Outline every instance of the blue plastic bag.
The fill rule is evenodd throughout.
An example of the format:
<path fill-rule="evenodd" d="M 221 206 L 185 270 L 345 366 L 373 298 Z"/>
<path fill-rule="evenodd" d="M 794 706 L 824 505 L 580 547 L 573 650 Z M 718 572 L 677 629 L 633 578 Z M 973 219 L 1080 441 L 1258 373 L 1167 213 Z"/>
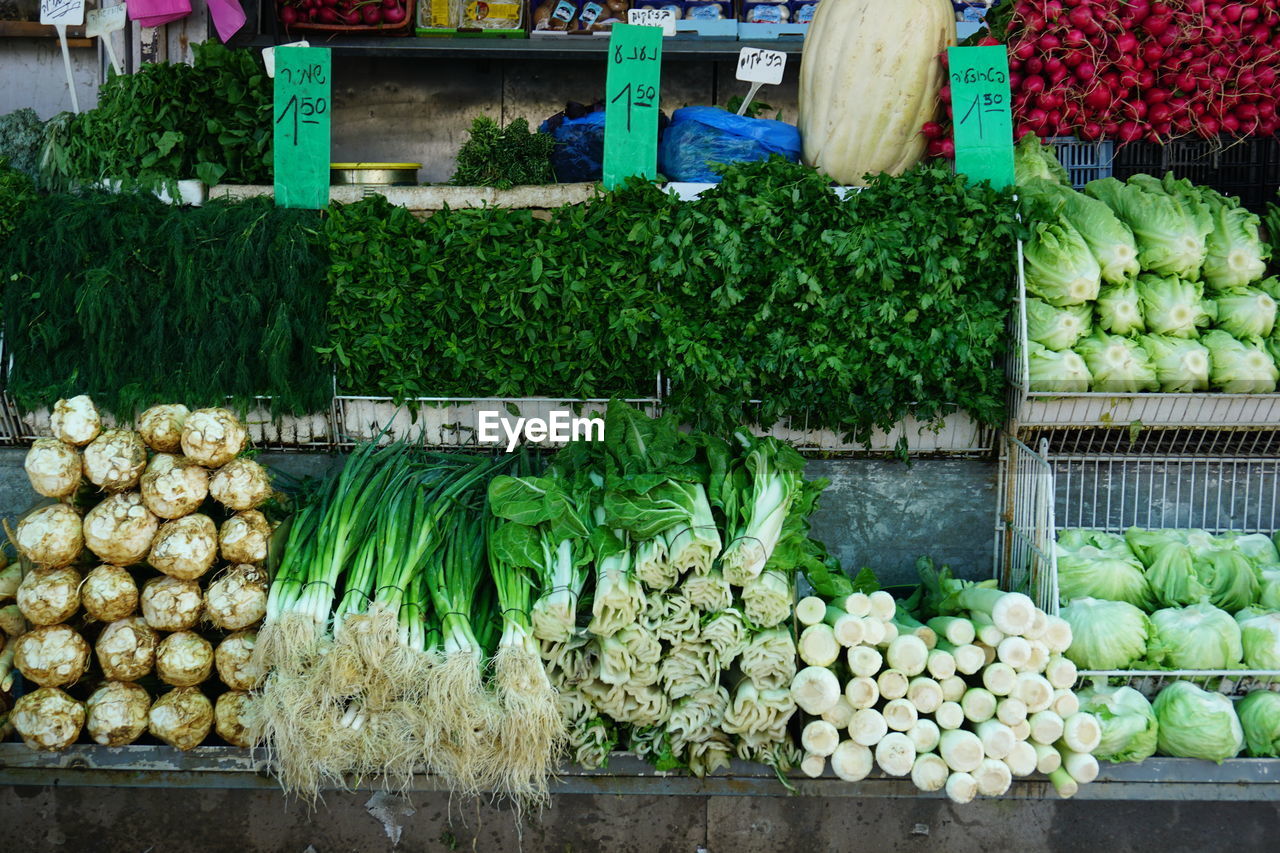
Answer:
<path fill-rule="evenodd" d="M 540 127 L 540 132 L 550 132 L 556 143 L 551 156 L 551 161 L 557 180 L 562 183 L 599 181 L 602 177 L 605 121 L 605 111 L 599 110 L 574 118 L 564 117 L 554 125 L 550 119 Z"/>
<path fill-rule="evenodd" d="M 659 169 L 670 181 L 716 183 L 721 179 L 710 165 L 764 160 L 776 153 L 793 162 L 798 161 L 801 150 L 801 136 L 796 126 L 779 121 L 738 116 L 720 108 L 696 106 L 676 110 L 659 146 Z"/>

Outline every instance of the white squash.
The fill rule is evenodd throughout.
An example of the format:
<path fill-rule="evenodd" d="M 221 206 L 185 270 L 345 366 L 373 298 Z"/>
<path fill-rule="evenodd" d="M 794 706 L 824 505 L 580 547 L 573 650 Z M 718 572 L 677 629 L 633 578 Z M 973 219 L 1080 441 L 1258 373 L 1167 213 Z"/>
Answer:
<path fill-rule="evenodd" d="M 865 174 L 886 172 L 897 176 L 920 161 L 927 146 L 920 127 L 934 118 L 945 73 L 937 55 L 956 43 L 956 24 L 950 0 L 824 0 L 819 4 L 804 43 L 799 86 L 799 128 L 803 140 L 803 161 L 843 185 L 863 186 Z"/>

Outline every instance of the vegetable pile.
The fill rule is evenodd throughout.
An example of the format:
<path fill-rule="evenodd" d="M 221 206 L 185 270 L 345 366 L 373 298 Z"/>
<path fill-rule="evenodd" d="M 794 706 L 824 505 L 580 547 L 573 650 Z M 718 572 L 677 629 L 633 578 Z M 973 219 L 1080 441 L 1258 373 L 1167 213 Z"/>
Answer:
<path fill-rule="evenodd" d="M 1082 194 L 1071 189 L 1052 151 L 1030 135 L 1019 142 L 1016 157 L 1021 208 L 1031 223 L 1031 235 L 1025 246 L 1026 302 L 1029 384 L 1033 391 L 1189 392 L 1274 393 L 1280 374 L 1280 326 L 1276 322 L 1280 278 L 1264 278 L 1272 249 L 1260 236 L 1260 218 L 1210 188 L 1193 186 L 1189 181 L 1138 175 L 1125 182 L 1112 178 L 1091 181 Z"/>
<path fill-rule="evenodd" d="M 1198 0 L 1018 0 L 1008 5 L 1006 33 L 996 24 L 995 35 L 1008 41 L 1016 138 L 1028 133 L 1043 136 L 1074 135 L 1084 139 L 1162 142 L 1190 134 L 1208 138 L 1227 136 L 1273 136 L 1280 128 L 1276 109 L 1280 60 L 1280 10 L 1272 0 L 1225 2 Z"/>
<path fill-rule="evenodd" d="M 97 744 L 122 747 L 147 735 L 185 751 L 208 741 L 248 747 L 250 696 L 261 676 L 253 661 L 256 630 L 267 604 L 266 567 L 272 524 L 258 508 L 273 496 L 266 469 L 241 453 L 248 433 L 227 409 L 188 410 L 184 405 L 155 406 L 142 415 L 136 430 L 105 427 L 90 398 L 82 396 L 58 401 L 51 420 L 53 436 L 35 442 L 24 466 L 34 490 L 49 500 L 26 514 L 10 534 L 22 558 L 20 584 L 15 563 L 0 576 L 0 600 L 12 595 L 17 603 L 3 608 L 3 631 L 17 637 L 3 649 L 29 686 L 12 709 L 10 720 L 29 747 L 57 751 L 75 742 L 84 731 Z M 0 684 L 7 692 L 11 673 Z"/>
<path fill-rule="evenodd" d="M 877 767 L 889 776 L 907 777 L 922 791 L 944 791 L 954 801 L 967 804 L 977 796 L 999 796 L 1007 791 L 1015 777 L 1046 773 L 1061 797 L 1070 797 L 1098 775 L 1098 764 L 1091 754 L 1103 736 L 1098 717 L 1082 709 L 1073 688 L 1077 666 L 1062 654 L 1072 642 L 1071 628 L 1063 619 L 1043 613 L 1025 594 L 1000 592 L 991 581 L 975 584 L 953 579 L 947 566 L 937 570 L 927 557 L 918 562 L 922 584 L 907 601 L 896 601 L 864 574 L 854 581 L 832 572 L 808 575 L 819 594 L 801 599 L 794 610 L 800 626 L 799 655 L 806 665 L 791 681 L 791 696 L 807 716 L 801 739 L 805 754 L 801 767 L 810 777 L 822 775 L 827 757 L 836 776 L 847 781 L 861 781 Z"/>
<path fill-rule="evenodd" d="M 317 25 L 321 29 L 353 28 L 358 33 L 366 29 L 398 28 L 407 21 L 407 0 L 295 0 L 282 0 L 276 4 L 279 21 L 287 28 L 309 29 Z"/>

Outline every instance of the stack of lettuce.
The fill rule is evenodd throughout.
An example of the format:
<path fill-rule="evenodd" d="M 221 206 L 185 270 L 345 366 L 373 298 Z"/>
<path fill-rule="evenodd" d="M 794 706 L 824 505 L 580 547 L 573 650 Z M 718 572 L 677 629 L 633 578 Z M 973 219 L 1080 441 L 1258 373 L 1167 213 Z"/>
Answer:
<path fill-rule="evenodd" d="M 1133 687 L 1107 687 L 1103 678 L 1082 696 L 1083 705 L 1101 717 L 1105 734 L 1097 757 L 1120 761 L 1138 761 L 1155 754 L 1220 761 L 1237 755 L 1247 743 L 1250 755 L 1274 755 L 1280 720 L 1280 694 L 1265 688 L 1280 686 L 1280 663 L 1280 554 L 1272 538 L 1260 533 L 1212 535 L 1200 529 L 1128 529 L 1123 536 L 1097 530 L 1073 529 L 1061 531 L 1056 547 L 1062 616 L 1071 625 L 1073 640 L 1065 655 L 1085 671 L 1150 670 L 1263 672 L 1262 676 L 1242 676 L 1240 684 L 1260 688 L 1238 702 L 1180 679 L 1161 690 L 1153 706 Z M 1222 682 L 1222 678 L 1197 677 L 1206 687 Z"/>
<path fill-rule="evenodd" d="M 1167 176 L 1134 175 L 1125 183 L 1111 177 L 1090 182 L 1082 194 L 1073 190 L 1051 151 L 1029 136 L 1019 143 L 1019 197 L 1032 233 L 1025 245 L 1026 304 L 1030 389 L 1037 392 L 1180 392 L 1273 393 L 1280 378 L 1280 325 L 1276 324 L 1280 279 L 1265 276 L 1271 249 L 1261 238 L 1259 217 L 1214 190 Z"/>

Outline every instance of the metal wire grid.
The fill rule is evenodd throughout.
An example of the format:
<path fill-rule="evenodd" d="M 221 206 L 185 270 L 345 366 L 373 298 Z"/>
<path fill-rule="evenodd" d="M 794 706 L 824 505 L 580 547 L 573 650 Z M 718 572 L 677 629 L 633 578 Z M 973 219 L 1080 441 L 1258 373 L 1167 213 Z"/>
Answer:
<path fill-rule="evenodd" d="M 983 425 L 972 418 L 968 413 L 957 409 L 948 414 L 937 424 L 920 421 L 912 417 L 906 418 L 889 431 L 875 429 L 868 444 L 846 441 L 840 432 L 812 426 L 810 413 L 781 419 L 768 429 L 752 428 L 756 434 L 772 436 L 793 445 L 800 451 L 841 455 L 890 455 L 896 452 L 899 440 L 905 437 L 910 455 L 945 455 L 953 457 L 990 457 L 994 447 L 997 430 Z M 758 407 L 762 401 L 752 400 L 750 405 Z"/>
<path fill-rule="evenodd" d="M 1200 429 L 1054 428 L 1023 429 L 1020 438 L 1030 446 L 1037 446 L 1043 439 L 1056 455 L 1142 455 L 1155 457 L 1176 455 L 1234 457 L 1280 457 L 1280 429 Z"/>
<path fill-rule="evenodd" d="M 1057 613 L 1058 590 L 1054 554 L 1054 510 L 1052 469 L 1045 457 L 1016 438 L 1005 436 L 1001 446 L 995 548 L 996 574 L 1002 589 L 1021 591 L 1028 593 L 1040 608 L 1050 613 Z"/>
<path fill-rule="evenodd" d="M 1252 670 L 1137 670 L 1131 671 L 1111 670 L 1079 671 L 1080 684 L 1104 677 L 1110 686 L 1130 686 L 1152 699 L 1165 687 L 1175 681 L 1189 681 L 1208 691 L 1231 695 L 1243 695 L 1256 690 L 1267 690 L 1280 691 L 1280 671 Z"/>
<path fill-rule="evenodd" d="M 1085 392 L 1069 394 L 1031 391 L 1029 385 L 1029 353 L 1027 332 L 1025 264 L 1023 246 L 1019 241 L 1017 248 L 1018 278 L 1010 339 L 1011 345 L 1006 361 L 1006 372 L 1011 388 L 1009 432 L 1022 437 L 1028 430 L 1064 427 L 1089 428 L 1194 428 L 1218 430 L 1258 429 L 1280 430 L 1280 394 L 1168 393 L 1135 393 Z"/>

